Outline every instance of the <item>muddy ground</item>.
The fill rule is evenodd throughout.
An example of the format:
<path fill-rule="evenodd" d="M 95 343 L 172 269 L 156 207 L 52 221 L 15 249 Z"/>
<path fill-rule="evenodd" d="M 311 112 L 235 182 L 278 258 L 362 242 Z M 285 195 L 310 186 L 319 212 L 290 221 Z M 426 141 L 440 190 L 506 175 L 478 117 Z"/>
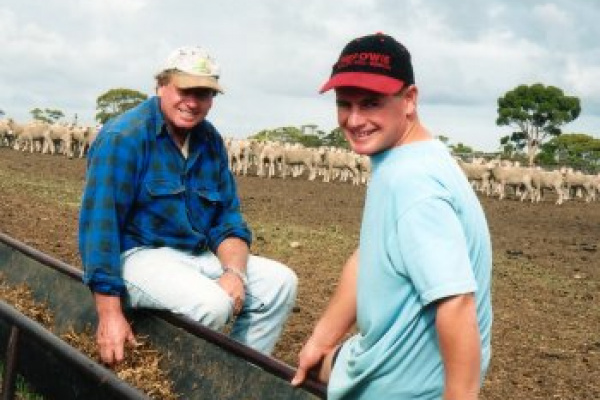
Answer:
<path fill-rule="evenodd" d="M 493 299 L 494 303 L 493 356 L 481 399 L 600 399 L 600 208 L 600 202 L 587 204 L 577 199 L 557 207 L 550 199 L 540 204 L 523 203 L 513 200 L 500 201 L 493 198 L 481 198 L 491 228 L 494 252 Z M 253 252 L 283 261 L 296 271 L 301 281 L 297 305 L 274 355 L 293 366 L 296 354 L 334 289 L 341 266 L 356 244 L 365 189 L 341 183 L 310 182 L 300 179 L 262 179 L 255 177 L 239 177 L 238 182 L 244 212 L 254 231 Z M 17 152 L 0 147 L 0 230 L 63 261 L 79 266 L 76 237 L 79 198 L 84 178 L 85 160 L 68 160 L 62 157 Z"/>

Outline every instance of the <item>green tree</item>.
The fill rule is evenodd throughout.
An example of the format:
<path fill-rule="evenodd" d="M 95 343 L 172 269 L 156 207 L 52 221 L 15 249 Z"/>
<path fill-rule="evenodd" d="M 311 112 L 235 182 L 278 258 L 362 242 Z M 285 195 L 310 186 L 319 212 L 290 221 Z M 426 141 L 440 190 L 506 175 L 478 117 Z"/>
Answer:
<path fill-rule="evenodd" d="M 300 128 L 292 127 L 293 126 L 281 127 L 271 130 L 266 129 L 260 131 L 255 134 L 250 136 L 251 139 L 255 139 L 261 141 L 272 140 L 287 143 L 299 143 L 307 147 L 319 147 L 323 141 L 321 136 L 324 135 L 323 131 L 317 130 L 315 125 L 304 125 Z M 311 129 L 306 129 L 307 126 Z"/>
<path fill-rule="evenodd" d="M 527 149 L 527 155 L 530 165 L 533 164 L 534 156 L 541 145 L 548 140 L 561 134 L 561 126 L 572 121 L 578 117 L 581 111 L 580 101 L 577 97 L 565 95 L 561 89 L 553 86 L 545 86 L 539 82 L 530 86 L 521 85 L 510 91 L 498 99 L 498 117 L 495 123 L 499 126 L 510 126 L 517 129 L 513 134 L 502 138 L 501 143 L 504 147 L 511 142 L 517 150 Z"/>
<path fill-rule="evenodd" d="M 290 126 L 276 128 L 275 133 L 279 136 L 279 140 L 286 143 L 299 143 L 303 134 L 302 130 L 296 127 Z"/>
<path fill-rule="evenodd" d="M 448 136 L 442 135 L 441 134 L 434 137 L 439 140 L 441 142 L 448 147 L 451 147 L 450 140 L 450 139 Z"/>
<path fill-rule="evenodd" d="M 346 139 L 342 129 L 339 127 L 337 127 L 331 131 L 327 134 L 322 137 L 322 144 L 326 146 L 340 147 L 341 148 L 349 149 L 349 145 Z"/>
<path fill-rule="evenodd" d="M 118 88 L 114 89 L 111 89 L 99 96 L 96 102 L 96 110 L 97 110 L 95 118 L 99 123 L 103 124 L 110 119 L 134 107 L 148 98 L 149 97 L 145 94 L 135 90 L 123 88 Z"/>
<path fill-rule="evenodd" d="M 263 141 L 267 140 L 271 140 L 276 141 L 287 143 L 294 143 L 299 142 L 302 135 L 302 131 L 295 127 L 287 126 L 289 127 L 279 127 L 272 130 L 266 129 L 258 132 L 250 137 L 251 138 Z"/>
<path fill-rule="evenodd" d="M 34 120 L 41 121 L 48 123 L 54 123 L 58 121 L 64 117 L 64 113 L 60 110 L 56 109 L 51 109 L 47 108 L 43 109 L 37 108 L 33 108 L 30 112 Z"/>
<path fill-rule="evenodd" d="M 324 134 L 324 132 L 318 129 L 318 125 L 314 124 L 306 124 L 301 126 L 302 135 L 299 138 L 299 142 L 306 147 L 317 147 L 321 146 L 322 142 L 321 138 Z"/>
<path fill-rule="evenodd" d="M 518 133 L 514 133 L 507 136 L 502 137 L 500 140 L 501 149 L 504 156 L 510 159 L 518 152 L 519 152 L 523 149 L 525 145 L 525 141 L 523 140 L 523 136 Z"/>
<path fill-rule="evenodd" d="M 541 146 L 541 150 L 536 159 L 539 164 L 546 165 L 567 165 L 581 170 L 596 171 L 600 169 L 600 140 L 589 135 L 581 133 L 568 133 L 554 138 Z"/>
<path fill-rule="evenodd" d="M 473 153 L 473 148 L 460 142 L 457 144 L 453 144 L 449 145 L 450 148 L 454 154 L 469 154 Z"/>
<path fill-rule="evenodd" d="M 272 131 L 268 130 L 269 129 L 264 129 L 254 134 L 249 136 L 250 139 L 254 139 L 260 141 L 274 140 L 270 137 Z"/>
<path fill-rule="evenodd" d="M 0 110 L 0 117 L 4 116 L 5 114 L 5 113 L 1 108 Z"/>
<path fill-rule="evenodd" d="M 321 138 L 318 135 L 314 134 L 304 134 L 299 138 L 298 142 L 304 146 L 307 147 L 317 147 L 321 146 L 322 142 Z"/>
<path fill-rule="evenodd" d="M 449 137 L 441 134 L 434 137 L 441 142 L 447 147 L 455 154 L 469 154 L 474 153 L 474 149 L 472 147 L 462 143 L 462 142 L 455 144 L 451 142 Z"/>

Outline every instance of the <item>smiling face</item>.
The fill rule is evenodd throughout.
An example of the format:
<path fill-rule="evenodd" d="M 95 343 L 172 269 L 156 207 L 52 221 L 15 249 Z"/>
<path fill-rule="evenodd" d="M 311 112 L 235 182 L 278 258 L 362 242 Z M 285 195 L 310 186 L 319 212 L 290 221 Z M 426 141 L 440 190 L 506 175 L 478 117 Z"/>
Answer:
<path fill-rule="evenodd" d="M 184 134 L 204 120 L 212 106 L 215 93 L 213 89 L 200 87 L 196 88 L 181 89 L 175 86 L 171 80 L 158 87 L 157 93 L 160 98 L 160 106 L 164 116 L 167 125 L 173 134 L 179 135 Z"/>
<path fill-rule="evenodd" d="M 372 155 L 396 146 L 410 142 L 412 138 L 412 128 L 417 123 L 416 114 L 416 95 L 417 91 L 415 86 L 410 86 L 393 95 L 385 95 L 364 89 L 352 87 L 341 87 L 336 89 L 336 98 L 338 123 L 344 132 L 345 136 L 354 152 L 365 155 Z"/>

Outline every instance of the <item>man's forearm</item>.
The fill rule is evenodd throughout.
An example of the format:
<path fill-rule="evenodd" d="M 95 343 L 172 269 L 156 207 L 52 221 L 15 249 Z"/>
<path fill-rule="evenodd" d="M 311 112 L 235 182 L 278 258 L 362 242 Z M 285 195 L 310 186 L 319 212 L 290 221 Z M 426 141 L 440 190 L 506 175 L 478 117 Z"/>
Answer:
<path fill-rule="evenodd" d="M 451 297 L 440 301 L 437 305 L 436 326 L 441 353 L 444 365 L 445 378 L 444 393 L 444 400 L 460 399 L 471 400 L 477 399 L 480 385 L 480 370 L 481 350 L 475 300 L 473 294 L 466 294 Z"/>
<path fill-rule="evenodd" d="M 345 265 L 337 288 L 324 313 L 315 327 L 311 338 L 315 339 L 330 346 L 335 346 L 350 329 L 356 320 L 356 293 L 358 266 L 358 249 L 348 260 Z"/>
<path fill-rule="evenodd" d="M 106 316 L 117 314 L 122 314 L 121 301 L 119 296 L 108 295 L 100 293 L 94 292 L 94 297 L 96 308 L 99 318 Z"/>
<path fill-rule="evenodd" d="M 358 249 L 348 260 L 344 267 L 338 286 L 324 313 L 315 327 L 311 336 L 303 347 L 299 355 L 298 369 L 291 383 L 295 386 L 300 385 L 305 379 L 310 370 L 320 365 L 319 370 L 319 380 L 328 381 L 331 368 L 333 352 L 339 342 L 349 330 L 356 320 L 356 291 L 358 264 Z"/>
<path fill-rule="evenodd" d="M 246 242 L 236 237 L 231 237 L 222 241 L 217 250 L 217 256 L 223 266 L 237 269 L 245 273 L 249 255 L 249 249 Z"/>

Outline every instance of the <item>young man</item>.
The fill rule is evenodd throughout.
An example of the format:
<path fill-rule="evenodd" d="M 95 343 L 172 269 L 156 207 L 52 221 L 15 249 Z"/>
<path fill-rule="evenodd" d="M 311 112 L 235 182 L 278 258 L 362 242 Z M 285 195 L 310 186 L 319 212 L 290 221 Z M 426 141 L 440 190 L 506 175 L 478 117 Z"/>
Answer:
<path fill-rule="evenodd" d="M 242 217 L 234 179 L 229 169 L 223 140 L 215 128 L 205 119 L 212 106 L 215 95 L 223 92 L 219 82 L 219 65 L 202 47 L 183 47 L 173 51 L 157 77 L 157 95 L 105 124 L 88 153 L 88 167 L 80 217 L 79 245 L 84 268 L 84 281 L 93 291 L 98 314 L 97 340 L 101 359 L 109 365 L 124 359 L 124 343 L 135 341 L 131 328 L 122 311 L 123 301 L 130 306 L 169 310 L 186 315 L 214 329 L 222 329 L 230 319 L 237 316 L 231 332 L 232 337 L 262 352 L 271 353 L 295 300 L 298 279 L 290 269 L 274 261 L 249 255 L 251 233 Z"/>
<path fill-rule="evenodd" d="M 309 370 L 319 365 L 319 377 L 328 382 L 328 399 L 476 399 L 490 359 L 491 301 L 490 297 L 491 249 L 489 233 L 484 213 L 472 189 L 446 148 L 430 134 L 420 122 L 417 113 L 417 95 L 410 54 L 403 45 L 388 35 L 376 34 L 355 39 L 346 45 L 321 91 L 335 90 L 338 122 L 354 152 L 371 156 L 373 167 L 361 227 L 359 248 L 349 259 L 344 267 L 339 285 L 327 308 L 300 353 L 298 371 L 291 384 L 300 385 Z M 358 333 L 340 345 L 342 340 L 356 322 Z"/>

